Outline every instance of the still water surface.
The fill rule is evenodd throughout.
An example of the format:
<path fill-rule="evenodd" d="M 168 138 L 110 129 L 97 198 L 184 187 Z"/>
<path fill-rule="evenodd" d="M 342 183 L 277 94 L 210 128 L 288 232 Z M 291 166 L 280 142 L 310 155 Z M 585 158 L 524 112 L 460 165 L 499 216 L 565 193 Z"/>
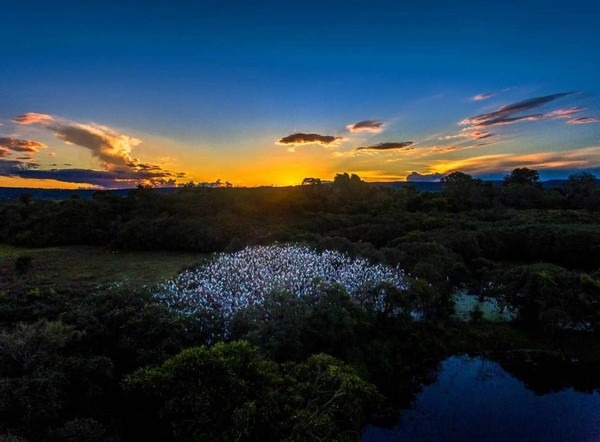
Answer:
<path fill-rule="evenodd" d="M 453 356 L 442 363 L 436 382 L 424 388 L 417 398 L 412 408 L 403 412 L 397 425 L 392 428 L 365 427 L 362 442 L 389 441 L 561 441 L 600 441 L 600 392 L 584 393 L 568 389 L 538 396 L 526 387 L 522 382 L 508 373 L 498 364 L 488 359 L 479 357 Z"/>

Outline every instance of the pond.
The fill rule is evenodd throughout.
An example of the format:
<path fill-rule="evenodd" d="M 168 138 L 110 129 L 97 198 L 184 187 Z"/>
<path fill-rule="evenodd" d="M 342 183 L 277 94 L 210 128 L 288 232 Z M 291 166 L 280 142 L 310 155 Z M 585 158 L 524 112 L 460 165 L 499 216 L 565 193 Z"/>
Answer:
<path fill-rule="evenodd" d="M 466 321 L 470 319 L 470 314 L 475 308 L 479 309 L 484 319 L 492 321 L 510 321 L 514 319 L 514 313 L 500 308 L 496 300 L 492 298 L 485 298 L 481 301 L 477 295 L 463 292 L 458 292 L 454 295 L 455 305 L 455 317 Z"/>
<path fill-rule="evenodd" d="M 497 363 L 482 357 L 453 356 L 442 362 L 436 381 L 422 390 L 411 409 L 402 412 L 399 422 L 393 428 L 382 428 L 369 425 L 363 430 L 362 442 L 390 441 L 600 441 L 600 392 L 584 393 L 570 389 L 539 395 L 530 390 L 519 380 L 507 372 Z"/>

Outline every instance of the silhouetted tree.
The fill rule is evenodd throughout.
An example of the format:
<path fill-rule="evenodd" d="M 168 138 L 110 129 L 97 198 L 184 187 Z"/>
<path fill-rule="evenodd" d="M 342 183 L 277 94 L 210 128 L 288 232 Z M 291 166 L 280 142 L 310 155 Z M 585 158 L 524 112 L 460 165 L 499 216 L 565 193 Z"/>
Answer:
<path fill-rule="evenodd" d="M 510 174 L 505 176 L 503 180 L 503 184 L 506 185 L 516 184 L 521 185 L 539 186 L 539 174 L 537 170 L 527 168 L 523 167 L 514 169 Z"/>

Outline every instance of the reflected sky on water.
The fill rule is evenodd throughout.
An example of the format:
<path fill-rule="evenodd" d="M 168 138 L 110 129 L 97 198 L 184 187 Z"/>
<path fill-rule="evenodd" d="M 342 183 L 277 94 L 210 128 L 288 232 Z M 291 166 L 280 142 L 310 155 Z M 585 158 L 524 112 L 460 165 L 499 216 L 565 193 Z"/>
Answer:
<path fill-rule="evenodd" d="M 527 389 L 523 383 L 508 373 L 497 363 L 485 358 L 472 358 L 465 356 L 454 356 L 443 362 L 436 382 L 425 388 L 417 397 L 412 409 L 403 412 L 397 427 L 387 429 L 370 426 L 366 427 L 362 438 L 362 442 L 389 441 L 600 441 L 600 393 L 583 393 L 569 389 L 539 396 Z"/>

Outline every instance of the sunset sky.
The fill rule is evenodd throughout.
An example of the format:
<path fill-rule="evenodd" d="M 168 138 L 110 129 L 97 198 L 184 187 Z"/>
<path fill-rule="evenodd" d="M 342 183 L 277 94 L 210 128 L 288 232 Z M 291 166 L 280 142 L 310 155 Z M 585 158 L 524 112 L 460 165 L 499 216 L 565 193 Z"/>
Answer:
<path fill-rule="evenodd" d="M 600 1 L 493 1 L 423 2 L 331 0 L 278 1 L 180 0 L 159 3 L 143 1 L 18 1 L 3 3 L 0 38 L 0 186 L 39 187 L 132 187 L 141 181 L 161 185 L 172 183 L 226 181 L 242 186 L 299 184 L 305 176 L 329 180 L 339 172 L 356 173 L 367 181 L 434 180 L 457 169 L 485 179 L 500 178 L 518 166 L 539 169 L 542 179 L 563 178 L 580 169 L 600 175 Z"/>

